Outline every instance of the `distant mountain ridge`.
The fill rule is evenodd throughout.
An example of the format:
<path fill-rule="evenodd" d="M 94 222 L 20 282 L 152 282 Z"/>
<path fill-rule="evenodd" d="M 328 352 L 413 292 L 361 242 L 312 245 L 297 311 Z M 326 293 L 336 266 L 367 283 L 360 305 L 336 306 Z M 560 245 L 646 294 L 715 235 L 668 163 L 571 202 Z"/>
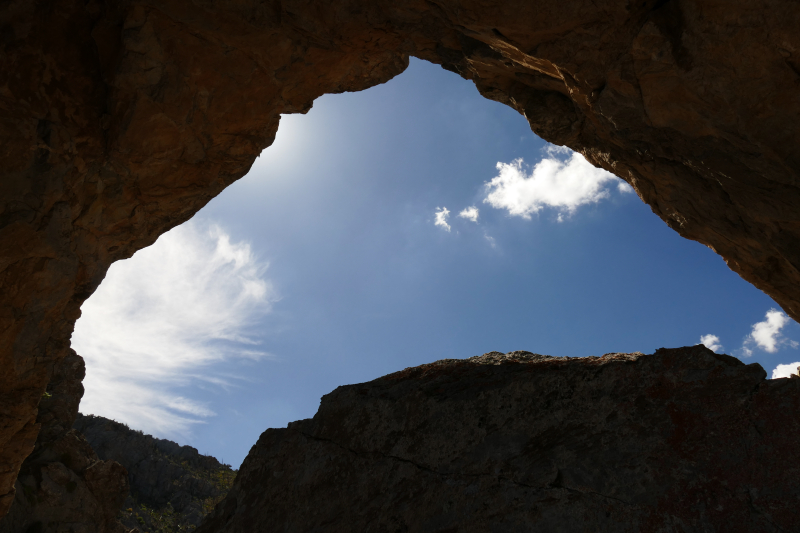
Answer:
<path fill-rule="evenodd" d="M 201 521 L 227 493 L 232 484 L 237 472 L 213 457 L 200 454 L 197 449 L 154 437 L 132 429 L 124 424 L 98 416 L 78 414 L 73 427 L 82 433 L 101 459 L 116 461 L 124 466 L 129 474 L 130 494 L 123 504 L 119 519 L 127 528 L 135 528 L 144 533 L 169 533 L 194 530 Z"/>

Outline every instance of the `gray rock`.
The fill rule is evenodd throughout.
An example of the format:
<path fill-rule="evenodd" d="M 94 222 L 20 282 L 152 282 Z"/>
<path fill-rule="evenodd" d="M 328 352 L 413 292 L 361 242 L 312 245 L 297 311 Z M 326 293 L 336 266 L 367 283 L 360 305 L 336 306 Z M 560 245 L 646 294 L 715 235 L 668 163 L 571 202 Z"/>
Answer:
<path fill-rule="evenodd" d="M 315 418 L 265 431 L 246 459 L 230 493 L 201 526 L 197 533 L 292 532 L 665 532 L 799 532 L 800 458 L 800 380 L 768 380 L 759 364 L 748 365 L 698 346 L 644 354 L 608 354 L 602 357 L 556 358 L 523 352 L 491 353 L 465 360 L 446 360 L 398 372 L 368 383 L 340 387 L 324 397 Z"/>

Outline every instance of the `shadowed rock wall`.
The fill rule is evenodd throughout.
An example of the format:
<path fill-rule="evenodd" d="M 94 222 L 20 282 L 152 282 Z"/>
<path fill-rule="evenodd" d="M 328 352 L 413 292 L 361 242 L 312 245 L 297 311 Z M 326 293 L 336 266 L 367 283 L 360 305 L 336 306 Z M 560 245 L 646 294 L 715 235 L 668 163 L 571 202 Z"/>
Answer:
<path fill-rule="evenodd" d="M 257 531 L 382 532 L 605 532 L 609 533 L 780 532 L 799 531 L 800 457 L 800 379 L 765 380 L 765 372 L 757 363 L 746 366 L 737 359 L 697 346 L 642 354 L 617 354 L 579 359 L 555 358 L 516 351 L 506 355 L 495 352 L 464 360 L 445 360 L 398 372 L 368 383 L 340 387 L 324 397 L 315 418 L 291 423 L 286 429 L 268 429 L 249 453 L 229 494 L 196 533 L 240 533 Z"/>
<path fill-rule="evenodd" d="M 582 152 L 588 160 L 623 177 L 663 220 L 682 235 L 713 247 L 736 272 L 772 296 L 794 319 L 800 318 L 800 235 L 798 179 L 800 172 L 800 112 L 800 11 L 793 0 L 495 0 L 337 0 L 326 2 L 299 0 L 15 0 L 0 4 L 0 402 L 0 515 L 9 507 L 21 462 L 31 451 L 37 436 L 36 411 L 55 364 L 66 356 L 72 328 L 82 302 L 92 293 L 113 261 L 128 257 L 192 215 L 229 184 L 245 174 L 260 151 L 273 141 L 281 113 L 305 112 L 324 93 L 363 90 L 403 72 L 410 55 L 429 60 L 474 81 L 481 93 L 523 112 L 537 135 Z"/>
<path fill-rule="evenodd" d="M 34 450 L 25 460 L 15 485 L 16 492 L 7 515 L 0 517 L 0 533 L 132 533 L 118 519 L 119 509 L 129 492 L 128 473 L 122 465 L 112 460 L 101 460 L 81 433 L 70 427 L 77 416 L 78 404 L 83 394 L 81 382 L 85 373 L 84 361 L 70 349 L 68 354 L 56 364 L 46 394 L 41 400 L 37 421 L 41 427 Z"/>

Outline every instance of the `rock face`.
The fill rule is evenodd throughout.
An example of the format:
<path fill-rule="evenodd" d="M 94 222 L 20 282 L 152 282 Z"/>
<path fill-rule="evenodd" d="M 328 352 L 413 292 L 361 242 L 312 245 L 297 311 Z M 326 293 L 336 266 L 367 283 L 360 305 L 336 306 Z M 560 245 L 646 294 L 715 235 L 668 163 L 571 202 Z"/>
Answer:
<path fill-rule="evenodd" d="M 202 455 L 194 448 L 144 434 L 114 421 L 95 416 L 76 415 L 77 401 L 69 405 L 69 399 L 82 396 L 83 360 L 73 354 L 58 365 L 54 380 L 40 408 L 41 431 L 34 451 L 24 462 L 16 486 L 16 495 L 9 514 L 0 520 L 0 533 L 128 533 L 135 529 L 142 533 L 175 533 L 194 530 L 202 520 L 227 493 L 236 474 L 229 466 L 220 464 L 215 458 Z M 74 427 L 64 426 L 75 419 Z M 77 385 L 81 391 L 71 390 Z"/>
<path fill-rule="evenodd" d="M 120 517 L 122 524 L 129 528 L 136 528 L 143 533 L 154 532 L 169 533 L 193 530 L 213 507 L 226 495 L 237 473 L 228 466 L 220 464 L 214 457 L 202 455 L 194 448 L 163 439 L 158 439 L 129 428 L 123 424 L 97 416 L 85 416 L 79 414 L 74 427 L 84 436 L 101 459 L 117 461 L 126 468 L 129 474 L 131 493 L 122 504 Z"/>
<path fill-rule="evenodd" d="M 682 532 L 776 532 L 799 531 L 800 458 L 800 379 L 765 380 L 765 371 L 757 364 L 745 365 L 736 359 L 699 347 L 660 350 L 653 354 L 610 354 L 582 359 L 557 358 L 521 352 L 491 353 L 465 360 L 445 360 L 395 373 L 368 383 L 341 387 L 324 397 L 316 417 L 264 432 L 244 462 L 232 490 L 197 533 L 270 531 L 381 532 Z"/>
<path fill-rule="evenodd" d="M 68 355 L 69 338 L 81 304 L 101 282 L 109 265 L 154 242 L 158 235 L 189 218 L 225 187 L 246 173 L 260 151 L 272 142 L 282 113 L 304 112 L 324 93 L 363 90 L 401 73 L 411 55 L 440 64 L 474 82 L 484 96 L 508 104 L 525 115 L 534 131 L 548 141 L 568 146 L 629 182 L 652 210 L 683 236 L 712 246 L 743 277 L 772 296 L 794 319 L 800 319 L 800 188 L 800 127 L 800 11 L 793 0 L 495 0 L 334 0 L 320 3 L 303 0 L 16 0 L 0 4 L 0 418 L 0 515 L 10 506 L 18 469 L 35 444 L 37 407 L 56 364 Z"/>
<path fill-rule="evenodd" d="M 118 520 L 119 509 L 128 493 L 127 472 L 118 462 L 100 460 L 80 433 L 74 430 L 65 434 L 40 455 L 33 454 L 26 459 L 16 484 L 16 497 L 8 514 L 0 520 L 0 533 L 57 533 L 75 531 L 90 533 L 125 533 L 129 531 Z"/>
<path fill-rule="evenodd" d="M 129 531 L 117 519 L 120 506 L 128 494 L 128 475 L 124 467 L 112 460 L 101 460 L 83 436 L 71 427 L 77 413 L 78 403 L 83 393 L 81 382 L 84 375 L 83 360 L 70 350 L 70 354 L 56 365 L 47 393 L 40 402 L 38 422 L 41 428 L 34 450 L 24 461 L 19 477 L 15 484 L 15 496 L 8 514 L 0 520 L 0 533 L 125 533 Z"/>

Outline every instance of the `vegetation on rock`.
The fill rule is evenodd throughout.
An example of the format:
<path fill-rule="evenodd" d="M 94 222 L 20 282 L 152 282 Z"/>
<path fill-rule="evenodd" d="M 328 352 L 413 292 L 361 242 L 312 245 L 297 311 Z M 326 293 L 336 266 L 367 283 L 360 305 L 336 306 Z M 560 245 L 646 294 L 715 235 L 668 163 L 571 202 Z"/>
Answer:
<path fill-rule="evenodd" d="M 128 528 L 135 528 L 144 533 L 173 533 L 193 531 L 201 521 L 225 496 L 232 485 L 237 471 L 209 456 L 202 455 L 194 448 L 151 436 L 130 428 L 124 424 L 97 416 L 79 414 L 74 427 L 84 434 L 93 448 L 101 458 L 117 461 L 128 469 L 131 492 L 120 510 L 119 520 Z"/>

